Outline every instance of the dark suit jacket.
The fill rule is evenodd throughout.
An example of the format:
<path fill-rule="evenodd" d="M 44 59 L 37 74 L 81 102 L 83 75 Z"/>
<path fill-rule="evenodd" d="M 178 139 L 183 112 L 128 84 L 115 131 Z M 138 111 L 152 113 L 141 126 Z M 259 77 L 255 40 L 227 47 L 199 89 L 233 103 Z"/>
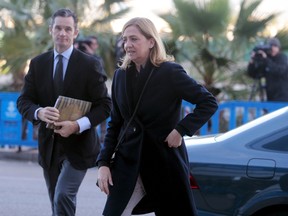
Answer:
<path fill-rule="evenodd" d="M 157 203 L 157 206 L 165 206 L 166 211 L 160 215 L 193 215 L 194 210 L 193 205 L 193 198 L 188 179 L 189 177 L 189 169 L 187 151 L 184 142 L 179 148 L 169 148 L 165 140 L 169 133 L 176 128 L 183 135 L 192 136 L 201 126 L 207 122 L 217 109 L 218 105 L 212 94 L 190 77 L 180 65 L 172 62 L 164 62 L 160 67 L 156 67 L 146 88 L 135 119 L 125 135 L 125 139 L 120 145 L 115 157 L 115 161 L 112 168 L 113 187 L 110 188 L 110 193 L 104 211 L 104 215 L 120 215 L 127 204 L 132 193 L 139 173 L 141 174 L 142 180 L 147 194 L 146 198 L 137 206 L 146 209 L 134 213 L 145 213 L 150 211 L 154 211 L 153 204 Z M 135 103 L 132 102 L 133 94 L 139 95 L 150 72 L 154 66 L 147 65 L 144 71 L 141 71 L 137 89 L 132 91 L 131 86 L 132 79 L 131 78 L 132 70 L 136 70 L 134 65 L 125 71 L 120 69 L 115 72 L 112 87 L 112 96 L 113 108 L 103 147 L 100 152 L 98 159 L 99 164 L 104 162 L 108 163 L 115 147 L 120 131 L 123 131 L 133 112 Z M 184 119 L 180 119 L 182 99 L 196 105 L 194 112 L 187 115 Z"/>
<path fill-rule="evenodd" d="M 91 129 L 87 130 L 80 134 L 74 134 L 66 138 L 60 136 L 59 140 L 62 144 L 67 157 L 71 164 L 78 169 L 84 169 L 95 166 L 97 151 L 99 144 L 95 131 L 95 127 L 109 116 L 111 107 L 111 100 L 108 94 L 105 82 L 107 77 L 102 73 L 100 63 L 91 56 L 85 54 L 74 48 L 69 60 L 64 81 L 64 86 L 63 95 L 74 98 L 92 102 L 92 109 L 86 114 L 92 125 Z M 54 54 L 52 50 L 36 57 L 31 60 L 29 71 L 25 77 L 25 83 L 22 91 L 17 101 L 17 106 L 20 113 L 27 119 L 35 124 L 40 123 L 38 138 L 39 156 L 39 163 L 44 168 L 48 168 L 50 165 L 54 141 L 54 131 L 46 128 L 46 122 L 35 121 L 34 114 L 38 107 L 54 106 L 56 99 L 53 89 L 53 70 Z"/>

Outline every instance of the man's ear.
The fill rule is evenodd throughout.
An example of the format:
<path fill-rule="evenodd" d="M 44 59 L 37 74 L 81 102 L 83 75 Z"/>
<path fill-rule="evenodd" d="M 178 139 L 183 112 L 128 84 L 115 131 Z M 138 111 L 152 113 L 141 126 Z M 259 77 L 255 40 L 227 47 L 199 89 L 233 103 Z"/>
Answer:
<path fill-rule="evenodd" d="M 79 29 L 75 29 L 74 35 L 74 39 L 76 39 L 79 33 Z"/>

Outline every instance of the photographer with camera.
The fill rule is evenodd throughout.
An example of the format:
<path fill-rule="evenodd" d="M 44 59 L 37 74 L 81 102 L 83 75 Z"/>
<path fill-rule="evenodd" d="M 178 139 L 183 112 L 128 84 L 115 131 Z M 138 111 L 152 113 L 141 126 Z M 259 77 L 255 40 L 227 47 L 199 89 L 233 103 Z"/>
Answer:
<path fill-rule="evenodd" d="M 74 47 L 82 51 L 83 52 L 87 53 L 88 54 L 92 54 L 90 55 L 94 54 L 94 49 L 93 51 L 90 47 L 91 43 L 91 41 L 87 39 L 83 39 L 81 40 L 77 40 L 74 45 Z"/>
<path fill-rule="evenodd" d="M 93 35 L 89 36 L 88 37 L 81 40 L 77 40 L 74 45 L 74 47 L 78 49 L 87 54 L 94 56 L 101 64 L 103 68 L 105 67 L 103 59 L 97 54 L 96 55 L 97 50 L 99 47 L 99 45 L 97 37 Z"/>
<path fill-rule="evenodd" d="M 267 45 L 257 46 L 252 50 L 251 57 L 248 67 L 248 75 L 254 79 L 259 82 L 259 88 L 262 88 L 267 91 L 265 92 L 267 101 L 275 101 L 288 102 L 288 63 L 287 56 L 281 52 L 281 46 L 280 41 L 276 38 L 272 38 L 268 40 Z"/>

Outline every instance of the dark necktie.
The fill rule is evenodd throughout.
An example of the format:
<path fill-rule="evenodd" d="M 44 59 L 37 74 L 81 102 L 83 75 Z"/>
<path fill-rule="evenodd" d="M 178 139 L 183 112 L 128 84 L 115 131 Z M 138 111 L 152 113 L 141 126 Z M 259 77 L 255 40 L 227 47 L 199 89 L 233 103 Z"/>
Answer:
<path fill-rule="evenodd" d="M 55 94 L 57 97 L 62 94 L 63 88 L 63 63 L 62 59 L 63 57 L 62 55 L 58 55 L 58 61 L 55 69 L 54 80 L 54 88 Z"/>

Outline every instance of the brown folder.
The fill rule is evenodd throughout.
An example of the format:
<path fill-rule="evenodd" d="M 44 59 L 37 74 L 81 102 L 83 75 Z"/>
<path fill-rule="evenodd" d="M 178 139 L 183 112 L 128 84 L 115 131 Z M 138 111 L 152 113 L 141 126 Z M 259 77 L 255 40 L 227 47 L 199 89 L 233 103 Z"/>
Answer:
<path fill-rule="evenodd" d="M 65 121 L 67 120 L 74 121 L 82 117 L 88 112 L 90 111 L 92 104 L 91 102 L 77 99 L 63 96 L 59 96 L 57 99 L 55 104 L 54 107 L 58 109 L 60 113 L 60 117 L 58 121 Z M 46 127 L 47 128 L 52 129 L 56 129 L 55 125 L 52 123 L 48 123 Z"/>

